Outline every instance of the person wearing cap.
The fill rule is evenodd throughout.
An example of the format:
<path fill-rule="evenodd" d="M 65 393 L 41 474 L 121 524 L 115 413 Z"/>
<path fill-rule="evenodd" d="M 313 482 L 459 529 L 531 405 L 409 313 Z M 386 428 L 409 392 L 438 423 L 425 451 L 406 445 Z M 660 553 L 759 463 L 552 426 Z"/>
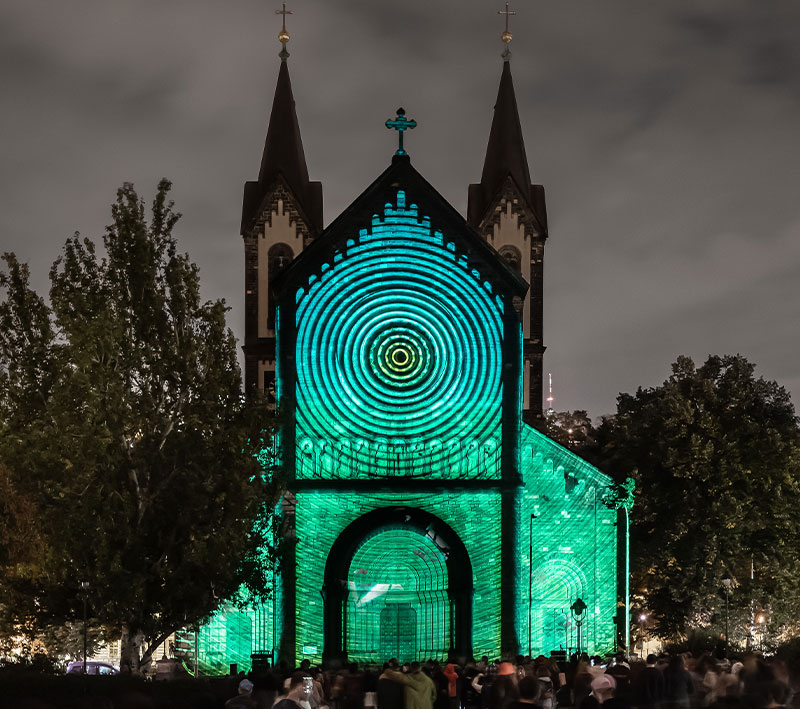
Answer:
<path fill-rule="evenodd" d="M 579 709 L 594 709 L 601 706 L 605 709 L 630 709 L 630 705 L 625 700 L 615 697 L 616 681 L 612 675 L 604 674 L 594 677 L 591 683 L 591 694 L 583 700 L 579 706 Z"/>
<path fill-rule="evenodd" d="M 242 679 L 238 685 L 238 692 L 236 696 L 226 701 L 225 705 L 225 709 L 257 709 L 257 704 L 252 694 L 254 685 L 249 679 Z"/>

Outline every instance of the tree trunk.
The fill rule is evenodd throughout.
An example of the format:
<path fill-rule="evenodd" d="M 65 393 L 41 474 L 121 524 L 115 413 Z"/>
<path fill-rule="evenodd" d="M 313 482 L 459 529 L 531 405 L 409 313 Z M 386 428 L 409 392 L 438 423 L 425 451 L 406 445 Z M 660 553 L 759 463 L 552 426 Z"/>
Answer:
<path fill-rule="evenodd" d="M 121 673 L 125 674 L 142 675 L 140 655 L 144 639 L 142 632 L 129 624 L 124 624 L 122 629 L 120 659 L 120 669 Z"/>

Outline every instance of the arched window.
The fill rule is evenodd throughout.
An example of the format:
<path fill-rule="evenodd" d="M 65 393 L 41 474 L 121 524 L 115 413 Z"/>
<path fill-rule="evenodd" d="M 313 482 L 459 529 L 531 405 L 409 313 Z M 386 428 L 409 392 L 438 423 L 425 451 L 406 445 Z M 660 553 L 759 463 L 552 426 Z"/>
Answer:
<path fill-rule="evenodd" d="M 521 255 L 519 250 L 513 246 L 508 245 L 500 248 L 499 252 L 503 259 L 509 267 L 517 273 L 521 273 Z"/>
<path fill-rule="evenodd" d="M 268 291 L 268 321 L 267 326 L 269 330 L 275 330 L 275 309 L 276 307 L 272 290 L 272 284 L 275 278 L 290 264 L 294 257 L 293 251 L 289 245 L 284 243 L 277 243 L 270 247 L 268 254 L 267 283 Z"/>

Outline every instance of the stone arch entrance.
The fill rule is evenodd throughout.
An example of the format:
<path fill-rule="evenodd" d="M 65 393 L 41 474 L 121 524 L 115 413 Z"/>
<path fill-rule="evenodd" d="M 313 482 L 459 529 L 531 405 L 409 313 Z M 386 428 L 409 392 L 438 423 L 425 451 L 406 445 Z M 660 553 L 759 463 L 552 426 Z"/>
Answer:
<path fill-rule="evenodd" d="M 453 529 L 436 516 L 416 508 L 396 506 L 373 510 L 354 521 L 342 532 L 329 553 L 324 576 L 324 659 L 329 660 L 381 661 L 393 657 L 410 660 L 451 654 L 470 655 L 472 642 L 472 566 L 465 546 Z"/>
<path fill-rule="evenodd" d="M 534 591 L 532 602 L 531 624 L 532 645 L 531 654 L 548 654 L 553 651 L 562 651 L 568 654 L 576 647 L 576 627 L 571 615 L 570 606 L 579 596 L 589 603 L 587 595 L 588 586 L 585 576 L 580 568 L 571 561 L 562 559 L 548 559 L 533 571 L 532 580 Z"/>

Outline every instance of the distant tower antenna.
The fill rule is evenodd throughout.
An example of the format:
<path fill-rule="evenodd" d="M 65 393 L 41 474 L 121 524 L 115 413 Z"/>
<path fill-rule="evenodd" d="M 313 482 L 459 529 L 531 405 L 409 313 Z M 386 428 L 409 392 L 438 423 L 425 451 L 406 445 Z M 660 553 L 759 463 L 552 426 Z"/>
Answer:
<path fill-rule="evenodd" d="M 552 385 L 552 374 L 548 372 L 549 391 L 548 396 L 546 400 L 548 405 L 546 412 L 547 416 L 553 416 L 554 414 L 553 403 L 554 399 Z"/>

